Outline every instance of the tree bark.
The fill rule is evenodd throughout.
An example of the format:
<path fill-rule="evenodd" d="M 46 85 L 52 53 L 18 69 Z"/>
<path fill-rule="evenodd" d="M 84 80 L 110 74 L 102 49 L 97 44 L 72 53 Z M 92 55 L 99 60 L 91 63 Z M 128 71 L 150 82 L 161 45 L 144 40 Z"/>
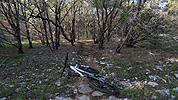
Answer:
<path fill-rule="evenodd" d="M 132 25 L 129 29 L 129 30 L 126 37 L 125 37 L 124 41 L 120 41 L 123 43 L 118 44 L 118 45 L 116 49 L 116 53 L 120 53 L 120 51 L 123 47 L 128 37 L 130 36 L 133 26 Z"/>
<path fill-rule="evenodd" d="M 30 32 L 29 32 L 29 25 L 28 25 L 29 19 L 27 19 L 27 14 L 26 14 L 26 0 L 24 0 L 24 5 L 25 7 L 21 7 L 22 8 L 22 12 L 25 19 L 26 34 L 27 34 L 27 38 L 29 43 L 29 48 L 33 48 L 33 46 L 32 46 L 32 41 L 31 41 Z M 23 9 L 23 8 L 25 8 Z M 21 6 L 22 6 L 22 5 Z M 23 11 L 24 10 L 24 11 Z"/>
<path fill-rule="evenodd" d="M 56 50 L 57 50 L 60 44 L 60 34 L 59 36 L 60 30 L 58 30 L 58 26 L 57 25 L 59 21 L 60 17 L 60 13 L 62 13 L 58 10 L 60 10 L 60 5 L 58 9 L 58 1 L 56 1 L 57 3 L 55 7 L 55 25 L 56 23 L 55 30 L 55 46 Z M 59 17 L 58 15 L 59 13 Z"/>
<path fill-rule="evenodd" d="M 46 6 L 46 4 L 44 4 L 45 5 L 46 15 L 48 20 L 47 20 L 48 22 L 48 26 L 51 38 L 52 47 L 54 50 L 54 45 L 53 36 L 51 28 L 51 25 L 49 20 L 48 9 Z"/>
<path fill-rule="evenodd" d="M 14 16 L 16 20 L 15 37 L 16 37 L 18 44 L 19 53 L 25 53 L 23 52 L 22 43 L 21 43 L 21 35 L 20 35 L 20 21 L 19 21 L 20 19 L 19 19 L 19 5 L 18 2 L 19 2 L 19 0 L 17 0 L 17 2 L 14 2 L 14 7 L 15 7 L 16 15 Z M 17 4 L 16 3 L 17 3 Z M 16 16 L 16 17 L 15 16 Z"/>

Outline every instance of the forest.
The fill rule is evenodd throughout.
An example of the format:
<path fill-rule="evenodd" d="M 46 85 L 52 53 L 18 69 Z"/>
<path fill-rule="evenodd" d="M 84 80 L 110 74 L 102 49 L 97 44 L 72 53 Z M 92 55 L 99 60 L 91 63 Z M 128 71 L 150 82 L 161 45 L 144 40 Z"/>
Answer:
<path fill-rule="evenodd" d="M 0 0 L 0 88 L 0 100 L 12 99 L 25 100 L 23 99 L 77 100 L 115 100 L 122 99 L 127 100 L 138 99 L 142 100 L 149 99 L 161 100 L 174 99 L 178 99 L 178 15 L 178 0 Z M 80 91 L 85 87 L 89 87 L 86 79 L 81 77 L 73 77 L 67 80 L 67 70 L 64 74 L 63 78 L 60 77 L 67 53 L 69 53 L 69 57 L 68 64 L 80 64 L 90 66 L 99 70 L 101 75 L 105 77 L 105 80 L 109 81 L 119 88 L 119 94 L 115 96 L 100 92 L 97 94 L 96 90 L 92 88 L 90 92 L 86 93 Z"/>

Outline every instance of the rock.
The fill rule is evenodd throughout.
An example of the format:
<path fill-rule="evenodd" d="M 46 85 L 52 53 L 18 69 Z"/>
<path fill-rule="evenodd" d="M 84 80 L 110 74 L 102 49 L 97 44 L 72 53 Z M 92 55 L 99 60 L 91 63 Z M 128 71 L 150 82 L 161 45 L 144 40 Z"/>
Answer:
<path fill-rule="evenodd" d="M 143 83 L 139 81 L 136 81 L 131 83 L 134 84 L 136 86 L 141 86 Z"/>
<path fill-rule="evenodd" d="M 178 85 L 176 88 L 174 88 L 172 89 L 178 92 Z"/>
<path fill-rule="evenodd" d="M 90 100 L 90 98 L 88 96 L 84 95 L 80 97 L 78 97 L 78 100 Z"/>
<path fill-rule="evenodd" d="M 114 81 L 117 82 L 120 80 L 118 78 L 114 78 Z"/>
<path fill-rule="evenodd" d="M 139 78 L 135 77 L 136 80 Z"/>
<path fill-rule="evenodd" d="M 98 91 L 94 91 L 92 94 L 92 96 L 102 96 L 104 94 L 102 92 Z"/>
<path fill-rule="evenodd" d="M 105 60 L 105 57 L 103 57 L 100 59 Z"/>
<path fill-rule="evenodd" d="M 144 81 L 144 84 L 147 84 L 147 81 Z"/>
<path fill-rule="evenodd" d="M 138 63 L 143 63 L 143 61 L 135 61 Z"/>
<path fill-rule="evenodd" d="M 20 82 L 22 83 L 18 83 L 21 85 L 27 84 L 27 82 Z"/>
<path fill-rule="evenodd" d="M 18 65 L 16 64 L 11 65 L 14 67 Z"/>
<path fill-rule="evenodd" d="M 171 94 L 171 98 L 174 99 L 177 97 L 173 95 L 172 96 Z"/>
<path fill-rule="evenodd" d="M 106 68 L 108 68 L 108 69 L 112 67 L 114 65 L 112 64 L 107 64 Z"/>
<path fill-rule="evenodd" d="M 154 82 L 148 82 L 148 85 L 150 85 L 154 87 L 158 85 L 158 83 Z"/>
<path fill-rule="evenodd" d="M 122 99 L 118 98 L 117 98 L 114 96 L 110 96 L 109 99 L 106 100 L 131 100 L 127 98 Z"/>
<path fill-rule="evenodd" d="M 127 79 L 127 82 L 131 80 L 129 79 Z"/>
<path fill-rule="evenodd" d="M 66 84 L 66 86 L 71 88 L 75 88 L 76 87 L 69 84 Z"/>
<path fill-rule="evenodd" d="M 90 85 L 86 84 L 82 84 L 78 87 L 86 87 L 84 86 L 88 87 Z"/>
<path fill-rule="evenodd" d="M 150 72 L 150 70 L 148 69 L 145 70 L 148 72 Z"/>
<path fill-rule="evenodd" d="M 178 74 L 175 74 L 176 78 L 178 78 Z"/>
<path fill-rule="evenodd" d="M 130 67 L 126 70 L 128 70 L 132 69 L 132 67 Z"/>
<path fill-rule="evenodd" d="M 39 80 L 39 84 L 43 83 L 41 82 L 43 81 Z"/>
<path fill-rule="evenodd" d="M 92 60 L 90 59 L 86 59 L 87 62 L 88 60 L 88 62 Z"/>
<path fill-rule="evenodd" d="M 106 100 L 123 100 L 118 98 L 117 98 L 114 96 L 110 96 L 109 99 Z"/>
<path fill-rule="evenodd" d="M 76 94 L 78 90 L 76 89 L 74 89 L 73 93 Z"/>
<path fill-rule="evenodd" d="M 111 75 L 114 76 L 116 74 L 112 72 Z"/>
<path fill-rule="evenodd" d="M 79 92 L 85 94 L 93 91 L 91 88 L 85 85 L 80 85 L 81 89 L 80 88 Z"/>
<path fill-rule="evenodd" d="M 109 78 L 107 73 L 106 75 L 105 73 L 105 77 L 104 75 L 103 78 L 104 80 L 108 78 Z"/>
<path fill-rule="evenodd" d="M 125 81 L 120 81 L 121 84 L 127 87 L 131 86 L 133 85 L 129 82 Z"/>
<path fill-rule="evenodd" d="M 166 96 L 170 95 L 170 93 L 169 89 L 165 89 L 163 90 L 156 90 L 156 92 L 159 92 L 162 96 Z"/>
<path fill-rule="evenodd" d="M 157 79 L 157 77 L 152 75 L 149 75 L 149 78 L 155 80 Z"/>
<path fill-rule="evenodd" d="M 153 99 L 157 99 L 157 96 L 154 96 L 154 95 L 150 98 Z"/>
<path fill-rule="evenodd" d="M 60 80 L 59 79 L 58 81 L 54 83 L 58 86 L 62 85 L 61 84 Z"/>
<path fill-rule="evenodd" d="M 56 96 L 60 94 L 61 93 L 55 93 Z"/>
<path fill-rule="evenodd" d="M 115 66 L 119 69 L 123 67 L 117 66 Z"/>
<path fill-rule="evenodd" d="M 164 63 L 161 61 L 158 62 L 162 65 Z"/>
<path fill-rule="evenodd" d="M 0 98 L 0 100 L 6 100 L 6 97 L 2 97 L 4 98 Z"/>
<path fill-rule="evenodd" d="M 47 73 L 48 72 L 52 71 L 52 69 L 47 69 Z"/>
<path fill-rule="evenodd" d="M 14 85 L 9 85 L 9 87 L 14 87 Z"/>
<path fill-rule="evenodd" d="M 61 97 L 57 97 L 53 100 L 74 100 L 70 98 L 71 97 L 67 98 Z"/>
<path fill-rule="evenodd" d="M 43 54 L 41 53 L 43 52 L 39 52 L 39 55 Z"/>
<path fill-rule="evenodd" d="M 159 66 L 157 64 L 156 68 L 162 71 L 164 70 Z"/>
<path fill-rule="evenodd" d="M 44 79 L 45 82 L 48 82 L 50 80 L 48 79 Z"/>
<path fill-rule="evenodd" d="M 102 65 L 106 64 L 106 62 L 104 62 L 100 61 L 101 66 Z"/>
<path fill-rule="evenodd" d="M 18 77 L 22 79 L 23 77 L 24 76 L 20 76 Z"/>

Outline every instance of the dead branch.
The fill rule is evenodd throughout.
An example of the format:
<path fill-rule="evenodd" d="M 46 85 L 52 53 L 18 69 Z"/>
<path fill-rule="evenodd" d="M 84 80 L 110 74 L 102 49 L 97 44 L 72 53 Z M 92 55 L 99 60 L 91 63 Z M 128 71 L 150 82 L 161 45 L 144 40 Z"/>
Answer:
<path fill-rule="evenodd" d="M 3 64 L 4 66 L 4 63 L 8 58 L 9 60 L 9 57 L 5 59 L 0 65 L 0 68 Z"/>
<path fill-rule="evenodd" d="M 178 41 L 178 36 L 175 36 L 174 39 L 177 43 Z"/>

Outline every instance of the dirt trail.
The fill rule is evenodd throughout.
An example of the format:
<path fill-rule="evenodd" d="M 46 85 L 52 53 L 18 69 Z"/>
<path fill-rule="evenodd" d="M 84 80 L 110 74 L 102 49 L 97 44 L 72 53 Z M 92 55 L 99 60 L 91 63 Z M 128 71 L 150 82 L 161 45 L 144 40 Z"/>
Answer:
<path fill-rule="evenodd" d="M 96 90 L 90 87 L 87 81 L 89 81 L 85 78 L 81 78 L 79 77 L 75 79 L 77 79 L 77 81 L 72 85 L 74 86 L 70 86 L 71 90 L 70 93 L 71 95 L 67 97 L 73 98 L 71 99 L 76 100 L 98 100 L 96 99 L 101 100 L 107 100 L 110 96 L 110 95 L 100 92 L 99 92 Z M 89 66 L 99 70 L 100 71 L 101 67 L 100 69 L 99 61 L 96 60 L 102 55 L 98 52 L 97 53 L 98 48 L 90 43 L 91 42 L 81 41 L 83 42 L 78 42 L 79 48 L 77 52 L 76 51 L 77 57 L 79 60 L 80 58 L 79 63 L 80 64 L 81 64 Z M 95 95 L 100 95 L 98 96 L 93 96 Z M 88 90 L 92 89 L 91 90 L 91 91 Z"/>
<path fill-rule="evenodd" d="M 98 48 L 94 45 L 90 43 L 92 42 L 88 42 L 84 41 L 86 42 L 81 41 L 83 42 L 78 42 L 78 43 L 80 46 L 80 48 L 78 52 L 77 53 L 78 58 L 81 59 L 80 62 L 80 64 L 86 65 L 97 69 L 100 70 L 100 68 L 98 66 L 98 61 L 97 61 L 101 54 L 102 53 L 97 52 L 98 50 Z"/>

